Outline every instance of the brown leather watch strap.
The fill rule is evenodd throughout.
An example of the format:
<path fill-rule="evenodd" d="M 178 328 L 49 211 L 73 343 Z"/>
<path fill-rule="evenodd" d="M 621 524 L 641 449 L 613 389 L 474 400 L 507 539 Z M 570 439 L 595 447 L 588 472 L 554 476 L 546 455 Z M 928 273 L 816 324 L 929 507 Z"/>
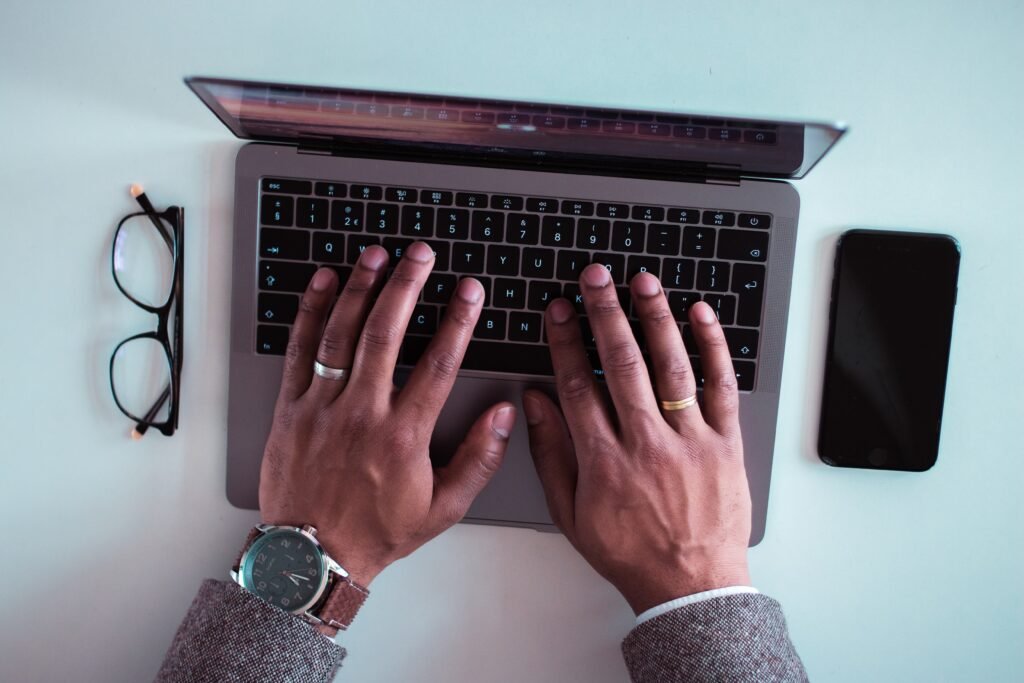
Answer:
<path fill-rule="evenodd" d="M 369 595 L 369 590 L 348 579 L 337 577 L 329 590 L 327 598 L 315 615 L 328 626 L 338 629 L 347 629 L 351 624 L 359 610 Z"/>

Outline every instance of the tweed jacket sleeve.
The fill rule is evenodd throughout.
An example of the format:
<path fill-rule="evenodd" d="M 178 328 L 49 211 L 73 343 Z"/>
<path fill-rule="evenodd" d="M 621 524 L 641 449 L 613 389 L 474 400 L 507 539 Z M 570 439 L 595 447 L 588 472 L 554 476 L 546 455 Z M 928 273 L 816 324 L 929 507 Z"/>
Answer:
<path fill-rule="evenodd" d="M 240 683 L 252 681 L 286 681 L 290 683 L 330 683 L 347 652 L 307 623 L 272 606 L 249 593 L 233 582 L 205 580 L 177 632 L 155 679 L 156 683 Z"/>
<path fill-rule="evenodd" d="M 804 682 L 807 677 L 801 661 L 790 641 L 781 608 L 778 602 L 763 594 L 742 594 L 714 598 L 675 609 L 638 625 L 628 635 L 622 644 L 626 664 L 633 681 L 640 683 L 660 683 L 684 681 Z"/>

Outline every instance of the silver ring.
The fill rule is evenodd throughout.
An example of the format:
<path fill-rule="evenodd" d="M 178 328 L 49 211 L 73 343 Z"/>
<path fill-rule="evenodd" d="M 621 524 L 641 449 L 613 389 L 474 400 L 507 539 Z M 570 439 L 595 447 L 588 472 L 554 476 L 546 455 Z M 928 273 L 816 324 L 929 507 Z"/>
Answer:
<path fill-rule="evenodd" d="M 331 380 L 343 380 L 348 376 L 350 369 L 335 368 L 324 365 L 317 360 L 314 361 L 314 372 L 320 377 Z"/>

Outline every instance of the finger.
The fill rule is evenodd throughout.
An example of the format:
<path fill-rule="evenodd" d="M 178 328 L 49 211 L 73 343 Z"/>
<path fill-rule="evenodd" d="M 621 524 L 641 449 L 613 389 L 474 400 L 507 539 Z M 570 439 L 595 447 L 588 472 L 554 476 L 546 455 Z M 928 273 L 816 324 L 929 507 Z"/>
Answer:
<path fill-rule="evenodd" d="M 474 279 L 466 278 L 460 282 L 448 306 L 439 330 L 414 368 L 398 399 L 398 412 L 408 411 L 412 414 L 408 419 L 414 420 L 428 430 L 432 429 L 451 390 L 471 338 L 482 307 L 484 291 L 482 285 Z"/>
<path fill-rule="evenodd" d="M 408 247 L 383 289 L 367 319 L 356 348 L 349 387 L 358 388 L 360 395 L 379 398 L 390 393 L 393 388 L 392 378 L 401 344 L 419 294 L 434 262 L 433 250 L 425 243 L 417 242 Z"/>
<path fill-rule="evenodd" d="M 568 537 L 572 538 L 574 527 L 575 493 L 578 469 L 574 450 L 567 426 L 557 406 L 544 393 L 534 390 L 529 390 L 523 394 L 523 404 L 527 421 L 531 454 L 544 491 L 550 514 L 556 526 Z"/>
<path fill-rule="evenodd" d="M 626 425 L 632 424 L 636 415 L 657 415 L 657 405 L 650 381 L 647 367 L 626 316 L 622 310 L 608 270 L 599 264 L 593 264 L 584 269 L 580 279 L 584 304 L 594 336 L 611 397 L 621 422 Z"/>
<path fill-rule="evenodd" d="M 589 436 L 611 441 L 615 438 L 609 413 L 603 399 L 598 393 L 592 367 L 584 350 L 578 320 L 569 302 L 563 299 L 557 299 L 548 306 L 545 317 L 545 324 L 554 371 L 559 402 L 575 444 L 584 443 Z"/>
<path fill-rule="evenodd" d="M 352 273 L 335 305 L 321 337 L 316 359 L 324 365 L 333 368 L 350 370 L 359 336 L 374 297 L 383 281 L 384 269 L 388 262 L 388 253 L 382 248 L 375 245 L 367 248 L 359 257 Z M 324 378 L 314 374 L 308 393 L 312 395 L 321 405 L 331 401 L 341 393 L 349 378 L 337 380 Z"/>
<path fill-rule="evenodd" d="M 428 515 L 427 527 L 436 535 L 462 519 L 475 499 L 498 469 L 503 461 L 516 416 L 516 410 L 512 404 L 504 402 L 491 407 L 472 425 L 466 437 L 447 466 L 437 470 L 433 500 Z"/>
<path fill-rule="evenodd" d="M 337 274 L 331 268 L 320 268 L 313 276 L 300 302 L 297 314 L 289 335 L 289 340 L 286 350 L 280 396 L 291 400 L 303 394 L 309 386 L 313 372 L 313 364 L 321 330 L 328 313 L 332 297 L 337 285 Z"/>
<path fill-rule="evenodd" d="M 696 396 L 696 383 L 679 328 L 658 279 L 649 273 L 641 273 L 632 278 L 631 289 L 635 310 L 641 323 L 653 366 L 658 400 L 676 401 Z M 668 423 L 677 429 L 695 425 L 702 421 L 699 407 L 695 404 L 687 408 L 673 411 L 662 410 L 662 414 Z"/>
<path fill-rule="evenodd" d="M 738 413 L 738 396 L 737 383 L 729 349 L 722 329 L 713 310 L 705 302 L 698 302 L 691 307 L 690 314 L 692 329 L 699 348 L 704 377 L 704 416 L 708 424 L 722 435 L 734 433 L 739 430 Z"/>

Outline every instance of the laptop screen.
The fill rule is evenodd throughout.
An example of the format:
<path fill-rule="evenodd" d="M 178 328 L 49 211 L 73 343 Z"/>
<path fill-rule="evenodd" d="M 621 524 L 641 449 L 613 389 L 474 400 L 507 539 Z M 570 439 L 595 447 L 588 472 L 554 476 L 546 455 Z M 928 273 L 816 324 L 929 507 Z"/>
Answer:
<path fill-rule="evenodd" d="M 190 78 L 185 81 L 235 135 L 243 139 L 321 146 L 367 148 L 375 145 L 404 151 L 443 151 L 468 156 L 476 154 L 490 158 L 527 159 L 538 165 L 580 162 L 653 167 L 682 174 L 704 172 L 741 177 L 799 178 L 806 174 L 846 130 L 839 124 L 786 122 L 558 104 L 373 91 L 201 78 Z"/>

